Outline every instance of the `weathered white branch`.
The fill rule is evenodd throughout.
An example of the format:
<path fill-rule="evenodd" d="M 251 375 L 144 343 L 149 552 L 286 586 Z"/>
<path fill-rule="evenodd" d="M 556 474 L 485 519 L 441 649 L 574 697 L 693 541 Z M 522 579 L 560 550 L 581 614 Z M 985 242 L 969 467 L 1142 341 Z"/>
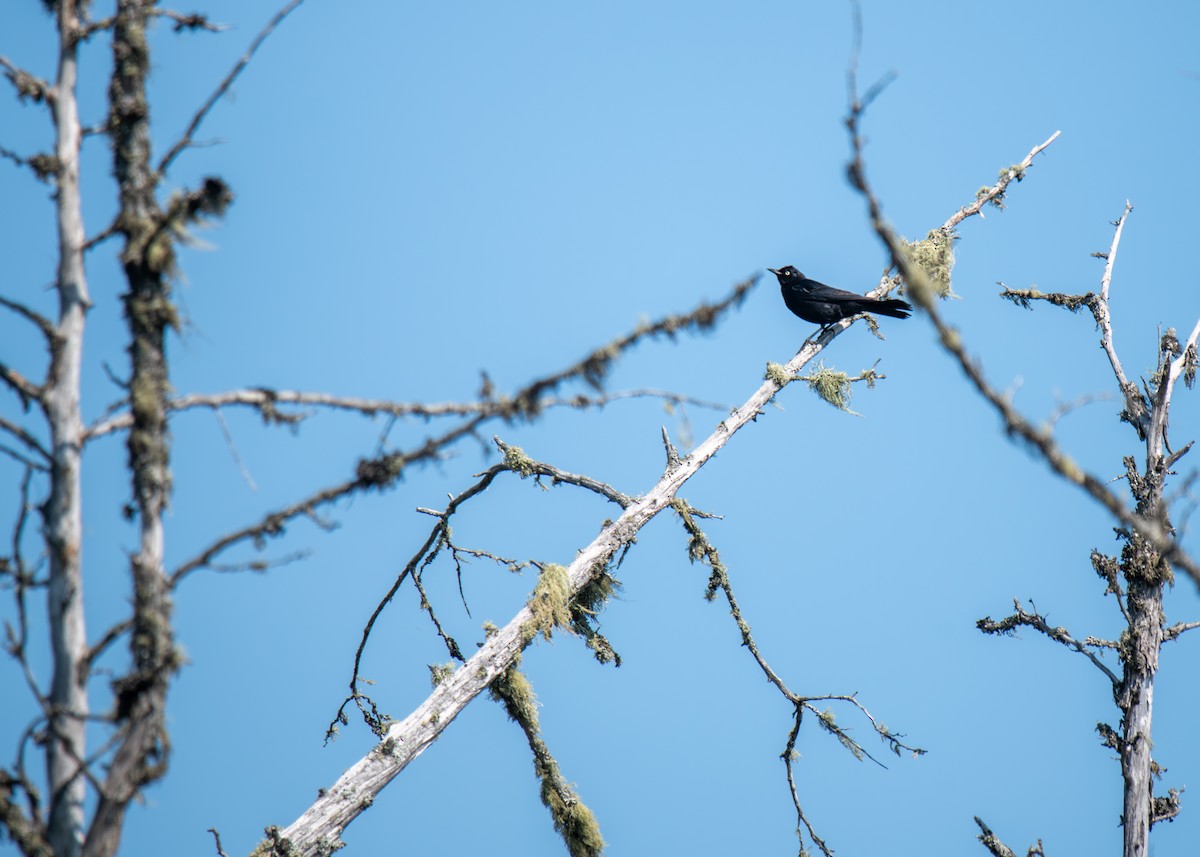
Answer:
<path fill-rule="evenodd" d="M 1154 466 L 1157 459 L 1161 457 L 1167 427 L 1172 394 L 1175 384 L 1185 368 L 1189 354 L 1189 350 L 1195 347 L 1200 336 L 1200 320 L 1198 320 L 1182 349 L 1181 353 L 1172 361 L 1160 382 L 1155 396 L 1156 400 L 1150 418 L 1150 427 L 1147 433 L 1148 468 Z"/>
<path fill-rule="evenodd" d="M 941 231 L 948 234 L 963 221 L 972 215 L 980 215 L 984 207 L 994 199 L 1003 196 L 1011 182 L 1020 178 L 1033 162 L 1034 158 L 1053 143 L 1060 135 L 1062 131 L 1056 131 L 1044 142 L 1034 147 L 1020 163 L 1007 171 L 997 182 L 985 192 L 980 194 L 974 202 L 961 208 L 942 225 Z"/>
<path fill-rule="evenodd" d="M 50 104 L 56 130 L 55 154 L 58 164 L 55 199 L 58 239 L 58 267 L 55 285 L 59 300 L 57 335 L 59 347 L 51 349 L 51 367 L 41 401 L 50 428 L 52 465 L 49 498 L 43 510 L 50 571 L 47 601 L 53 668 L 48 699 L 53 712 L 47 732 L 47 796 L 50 802 L 47 837 L 56 857 L 79 857 L 83 842 L 86 783 L 80 760 L 86 757 L 87 677 L 81 667 L 87 651 L 82 570 L 82 510 L 81 457 L 84 429 L 80 407 L 81 373 L 86 311 L 90 305 L 83 261 L 84 228 L 80 190 L 80 124 L 76 97 L 79 12 L 73 0 L 61 0 L 56 6 L 59 41 L 58 73 Z"/>
<path fill-rule="evenodd" d="M 435 689 L 428 699 L 403 720 L 391 725 L 382 742 L 351 768 L 287 829 L 275 831 L 280 846 L 292 849 L 288 854 L 305 855 L 325 854 L 340 846 L 343 831 L 408 764 L 430 746 L 468 703 L 502 673 L 526 645 L 523 627 L 533 619 L 528 607 L 522 609 L 505 627 L 491 636 L 474 656 Z M 576 556 L 567 570 L 573 595 L 604 569 L 615 553 L 631 542 L 643 525 L 668 506 L 679 490 L 737 431 L 756 418 L 786 382 L 852 322 L 848 320 L 833 326 L 805 346 L 784 368 L 785 376 L 769 378 L 676 468 L 668 470 L 651 490 L 632 504 Z"/>
<path fill-rule="evenodd" d="M 1102 276 L 1100 299 L 1092 308 L 1094 317 L 1101 330 L 1101 345 L 1109 360 L 1119 386 L 1126 401 L 1126 407 L 1130 420 L 1142 431 L 1146 430 L 1145 421 L 1147 417 L 1143 400 L 1136 384 L 1131 384 L 1125 374 L 1114 345 L 1109 300 L 1110 286 L 1117 253 L 1125 222 L 1132 209 L 1132 204 L 1127 200 L 1122 214 L 1116 223 L 1113 239 L 1106 257 L 1106 265 Z"/>

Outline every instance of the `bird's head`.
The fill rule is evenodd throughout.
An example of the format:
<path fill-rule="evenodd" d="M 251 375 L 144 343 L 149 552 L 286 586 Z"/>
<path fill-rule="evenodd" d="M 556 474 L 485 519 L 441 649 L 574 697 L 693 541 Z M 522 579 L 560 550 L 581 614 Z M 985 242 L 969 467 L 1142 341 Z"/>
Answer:
<path fill-rule="evenodd" d="M 781 284 L 793 280 L 804 279 L 804 275 L 792 265 L 788 265 L 779 269 L 767 268 L 768 272 L 774 273 Z"/>

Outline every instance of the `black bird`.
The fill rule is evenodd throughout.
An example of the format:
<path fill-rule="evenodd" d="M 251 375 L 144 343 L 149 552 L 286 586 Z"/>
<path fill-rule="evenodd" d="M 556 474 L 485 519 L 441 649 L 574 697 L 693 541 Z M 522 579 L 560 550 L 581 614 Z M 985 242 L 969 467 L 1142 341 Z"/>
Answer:
<path fill-rule="evenodd" d="M 802 319 L 824 326 L 866 312 L 902 319 L 910 317 L 912 305 L 900 299 L 877 299 L 831 287 L 807 278 L 793 266 L 789 265 L 779 269 L 766 269 L 777 276 L 784 301 L 790 311 Z"/>

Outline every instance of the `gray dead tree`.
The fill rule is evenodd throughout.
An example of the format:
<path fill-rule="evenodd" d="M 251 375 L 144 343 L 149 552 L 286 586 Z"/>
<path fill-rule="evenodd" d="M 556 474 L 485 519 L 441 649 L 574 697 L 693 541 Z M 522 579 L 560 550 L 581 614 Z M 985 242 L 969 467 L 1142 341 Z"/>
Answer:
<path fill-rule="evenodd" d="M 1027 611 L 1014 599 L 1014 613 L 1000 620 L 980 619 L 976 625 L 983 633 L 1008 635 L 1025 626 L 1086 657 L 1109 682 L 1121 720 L 1117 729 L 1102 721 L 1096 727 L 1102 746 L 1117 752 L 1123 781 L 1123 857 L 1146 857 L 1151 827 L 1180 813 L 1180 789 L 1169 788 L 1166 795 L 1154 796 L 1153 788 L 1163 769 L 1151 756 L 1154 690 L 1161 648 L 1200 622 L 1168 623 L 1163 607 L 1164 590 L 1174 584 L 1176 568 L 1200 585 L 1200 568 L 1180 543 L 1165 490 L 1174 467 L 1192 447 L 1191 441 L 1173 451 L 1168 439 L 1170 405 L 1179 379 L 1192 388 L 1196 373 L 1200 320 L 1182 343 L 1172 327 L 1161 335 L 1152 373 L 1139 384 L 1127 376 L 1114 344 L 1109 295 L 1120 239 L 1132 207 L 1128 202 L 1117 221 L 1109 251 L 1093 254 L 1106 261 L 1098 291 L 1078 295 L 1004 288 L 1000 296 L 1028 309 L 1040 302 L 1077 312 L 1085 307 L 1091 315 L 1124 406 L 1118 417 L 1130 426 L 1142 448 L 1140 463 L 1133 455 L 1123 458 L 1124 479 L 1134 504 L 1128 505 L 1097 476 L 1084 470 L 1058 443 L 1053 434 L 1054 420 L 1039 424 L 1017 411 L 1009 397 L 986 380 L 980 362 L 969 355 L 960 333 L 944 320 L 937 298 L 948 292 L 955 223 L 949 222 L 916 246 L 895 235 L 866 179 L 860 123 L 865 108 L 882 89 L 878 85 L 859 99 L 851 71 L 851 111 L 847 121 L 854 156 L 849 168 L 850 181 L 866 199 L 870 220 L 912 298 L 931 320 L 941 346 L 1000 417 L 1007 435 L 1025 442 L 1061 478 L 1080 488 L 1112 515 L 1122 547 L 1119 557 L 1091 550 L 1091 565 L 1104 585 L 1104 595 L 1112 595 L 1126 625 L 1119 640 L 1082 637 L 1050 624 L 1037 610 Z M 1013 854 L 978 817 L 981 841 L 995 857 Z M 1002 178 L 1022 179 L 1039 147 L 1025 161 L 1001 171 Z M 1099 657 L 1106 651 L 1116 654 L 1121 670 L 1112 670 Z M 1192 481 L 1188 478 L 1178 499 L 1183 499 Z M 1040 842 L 1028 854 L 1042 854 Z M 1003 196 L 989 199 L 999 205 Z"/>

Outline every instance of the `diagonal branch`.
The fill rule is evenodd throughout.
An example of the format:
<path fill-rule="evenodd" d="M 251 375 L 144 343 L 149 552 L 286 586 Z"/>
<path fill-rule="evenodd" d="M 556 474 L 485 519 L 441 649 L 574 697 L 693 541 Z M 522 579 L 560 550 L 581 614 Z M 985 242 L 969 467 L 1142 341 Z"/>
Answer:
<path fill-rule="evenodd" d="M 1031 166 L 1035 157 L 1051 145 L 1060 135 L 1062 131 L 1056 131 L 1046 140 L 1033 148 L 1021 162 L 1002 172 L 996 184 L 980 191 L 974 202 L 961 208 L 944 223 L 939 230 L 948 235 L 962 222 L 973 215 L 982 215 L 982 210 L 989 202 L 994 204 L 1003 198 L 1011 182 L 1015 180 L 1019 182 L 1023 179 L 1025 171 Z"/>
<path fill-rule="evenodd" d="M 0 380 L 7 384 L 17 395 L 21 400 L 23 408 L 27 411 L 32 402 L 41 402 L 44 391 L 43 387 L 35 384 L 4 363 L 0 361 Z"/>
<path fill-rule="evenodd" d="M 49 464 L 54 458 L 49 450 L 40 443 L 37 438 L 20 426 L 0 415 L 0 430 L 6 431 L 43 459 Z"/>
<path fill-rule="evenodd" d="M 280 534 L 286 523 L 300 516 L 308 515 L 341 498 L 370 488 L 383 489 L 394 483 L 408 466 L 434 459 L 446 447 L 461 438 L 475 434 L 484 423 L 493 419 L 533 419 L 546 402 L 545 396 L 570 380 L 581 378 L 598 387 L 618 356 L 644 339 L 665 335 L 672 337 L 685 329 L 709 329 L 725 313 L 740 303 L 759 278 L 755 276 L 736 285 L 725 298 L 714 304 L 703 302 L 689 313 L 668 315 L 652 323 L 640 325 L 629 333 L 593 351 L 576 363 L 556 373 L 532 382 L 504 401 L 508 403 L 503 410 L 477 414 L 436 438 L 430 438 L 420 447 L 409 452 L 390 452 L 359 461 L 354 478 L 320 490 L 299 501 L 267 514 L 257 522 L 221 537 L 175 570 L 170 577 L 172 587 L 193 571 L 207 565 L 220 554 L 237 544 Z M 850 323 L 844 321 L 818 340 L 822 345 Z"/>
<path fill-rule="evenodd" d="M 389 726 L 382 742 L 352 767 L 286 830 L 269 829 L 267 846 L 281 853 L 284 841 L 295 855 L 326 853 L 340 844 L 341 833 L 373 800 L 378 793 L 414 759 L 430 746 L 471 700 L 508 669 L 533 636 L 527 632 L 534 615 L 527 605 L 503 628 L 495 632 L 468 661 L 438 685 L 431 695 L 406 718 Z M 643 526 L 670 505 L 679 489 L 738 431 L 763 413 L 763 408 L 789 380 L 772 375 L 706 439 L 694 451 L 663 475 L 650 491 L 630 504 L 618 519 L 607 524 L 589 545 L 578 553 L 567 570 L 571 598 L 604 572 L 615 555 L 630 544 Z M 815 341 L 806 342 L 800 352 L 783 368 L 792 377 L 850 322 L 832 326 Z"/>
<path fill-rule="evenodd" d="M 373 702 L 359 690 L 361 661 L 376 622 L 407 579 L 412 577 L 421 595 L 422 607 L 429 612 L 439 635 L 446 644 L 452 657 L 461 662 L 465 661 L 455 642 L 444 633 L 420 584 L 421 570 L 428 566 L 444 547 L 453 547 L 450 541 L 450 520 L 465 503 L 484 492 L 501 473 L 513 472 L 522 478 L 547 476 L 555 484 L 573 484 L 598 494 L 625 509 L 633 502 L 631 498 L 606 484 L 587 476 L 571 473 L 531 458 L 519 447 L 507 444 L 495 436 L 493 440 L 504 455 L 504 460 L 477 475 L 478 481 L 450 500 L 442 512 L 425 509 L 417 509 L 435 516 L 438 520 L 423 544 L 406 565 L 377 605 L 364 627 L 360 642 L 355 653 L 352 673 L 349 683 L 350 694 L 343 702 L 327 730 L 326 741 L 336 736 L 339 724 L 346 724 L 345 709 L 352 701 L 356 704 L 369 727 L 378 735 L 382 736 L 386 725 L 380 717 Z"/>
<path fill-rule="evenodd" d="M 848 172 L 852 185 L 865 197 L 872 225 L 908 286 L 908 294 L 927 314 L 936 329 L 941 345 L 957 362 L 970 382 L 1001 416 L 1009 435 L 1019 437 L 1036 450 L 1051 469 L 1067 481 L 1081 488 L 1100 504 L 1115 518 L 1144 537 L 1163 557 L 1181 568 L 1200 586 L 1200 566 L 1164 528 L 1160 522 L 1137 515 L 1108 490 L 1100 479 L 1085 471 L 1064 452 L 1048 431 L 1034 426 L 1013 407 L 1009 398 L 988 383 L 979 365 L 967 355 L 959 333 L 943 320 L 935 299 L 936 291 L 928 276 L 905 252 L 899 238 L 884 219 L 879 201 L 867 184 L 858 124 L 863 105 L 855 98 L 846 122 L 851 138 L 853 156 Z M 1175 378 L 1183 371 L 1186 350 L 1170 367 Z M 1200 335 L 1199 322 L 1193 336 Z"/>
<path fill-rule="evenodd" d="M 19 167 L 28 167 L 29 163 L 27 158 L 4 146 L 0 146 L 0 157 L 9 160 Z"/>
<path fill-rule="evenodd" d="M 0 296 L 0 305 L 23 317 L 38 327 L 49 346 L 53 347 L 60 342 L 59 334 L 51 321 L 44 316 L 19 302 Z"/>
<path fill-rule="evenodd" d="M 34 102 L 52 104 L 55 98 L 55 88 L 47 81 L 29 73 L 19 67 L 6 57 L 0 54 L 0 67 L 5 70 L 5 76 L 15 88 L 19 100 L 32 99 Z"/>
<path fill-rule="evenodd" d="M 276 13 L 254 39 L 247 50 L 192 118 L 182 137 L 168 150 L 159 163 L 156 171 L 159 176 L 164 175 L 176 157 L 192 144 L 194 135 L 215 104 L 222 98 L 249 63 L 259 48 L 288 15 L 301 4 L 304 0 L 291 0 Z"/>

